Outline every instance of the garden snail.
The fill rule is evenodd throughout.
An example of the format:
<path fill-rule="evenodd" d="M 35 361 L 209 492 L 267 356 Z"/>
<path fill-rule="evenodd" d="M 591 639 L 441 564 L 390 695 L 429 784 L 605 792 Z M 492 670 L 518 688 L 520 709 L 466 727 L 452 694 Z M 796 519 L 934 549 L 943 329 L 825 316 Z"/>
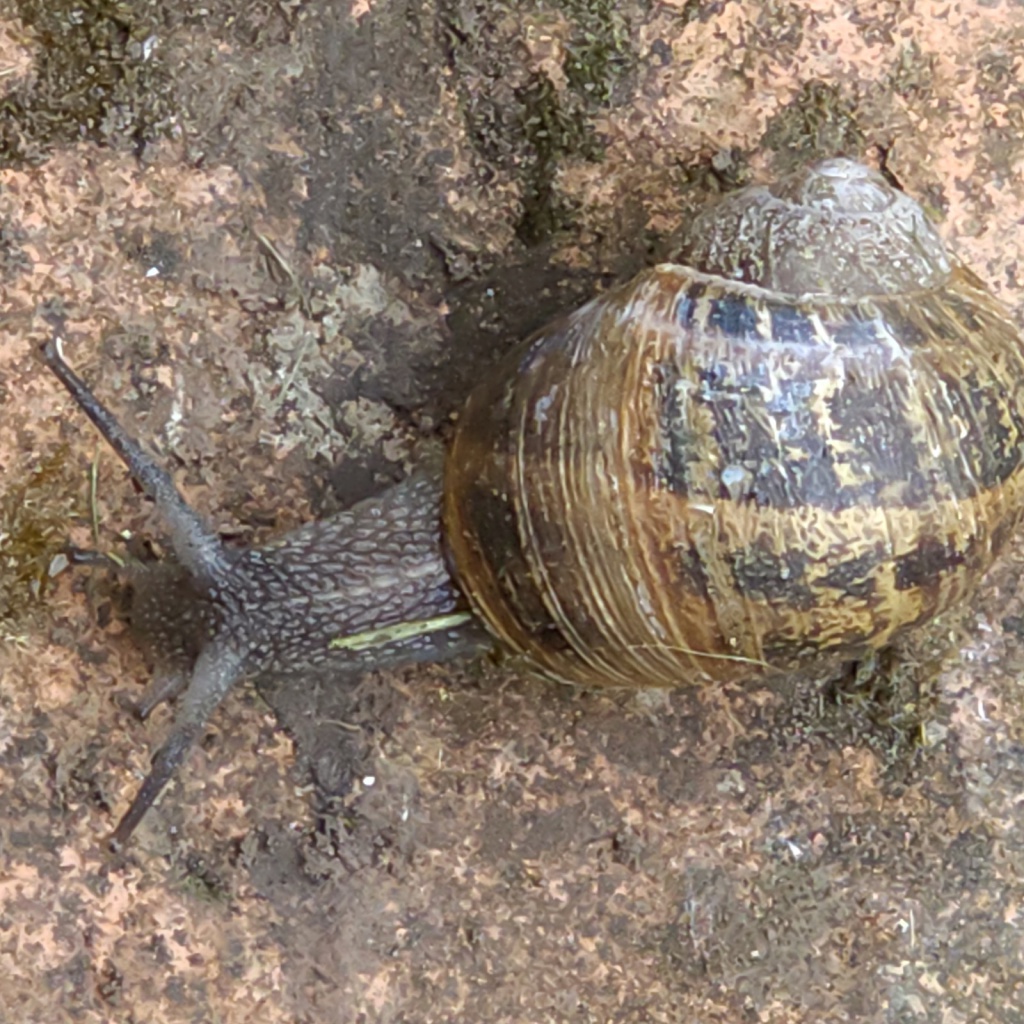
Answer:
<path fill-rule="evenodd" d="M 681 262 L 652 268 L 527 339 L 468 399 L 443 471 L 431 465 L 383 495 L 254 550 L 230 551 L 201 523 L 164 472 L 130 439 L 63 360 L 56 341 L 46 348 L 46 361 L 157 504 L 169 525 L 177 564 L 160 570 L 158 587 L 141 587 L 135 616 L 155 636 L 162 666 L 141 705 L 142 714 L 187 686 L 169 738 L 113 838 L 124 843 L 173 773 L 220 699 L 239 678 L 442 658 L 498 643 L 547 677 L 588 685 L 641 686 L 750 677 L 876 649 L 965 596 L 1005 544 L 1024 507 L 1024 350 L 1006 310 L 946 250 L 918 204 L 854 161 L 833 158 L 765 187 L 743 188 L 694 220 Z M 379 639 L 370 651 L 343 639 L 368 631 Z M 425 624 L 420 631 L 373 633 L 406 622 Z M 452 617 L 467 601 L 477 619 Z"/>

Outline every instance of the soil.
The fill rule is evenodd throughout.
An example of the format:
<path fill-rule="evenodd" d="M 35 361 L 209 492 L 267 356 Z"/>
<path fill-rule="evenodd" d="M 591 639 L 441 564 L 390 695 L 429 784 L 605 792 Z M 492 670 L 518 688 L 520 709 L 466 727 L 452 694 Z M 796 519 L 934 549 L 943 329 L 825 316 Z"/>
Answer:
<path fill-rule="evenodd" d="M 118 698 L 144 685 L 148 668 L 126 634 L 112 580 L 64 566 L 62 545 L 160 549 L 160 523 L 39 362 L 38 347 L 59 324 L 69 359 L 172 470 L 182 490 L 233 543 L 249 543 L 349 504 L 406 475 L 425 446 L 443 443 L 464 393 L 515 341 L 548 319 L 668 254 L 686 218 L 720 192 L 838 152 L 876 163 L 930 209 L 953 247 L 1021 319 L 1024 272 L 1016 227 L 1024 221 L 1024 9 L 1008 0 L 902 4 L 432 0 L 219 0 L 171 5 L 150 0 L 0 0 L 0 833 L 0 1021 L 267 1022 L 887 1022 L 1024 1022 L 1024 683 L 1024 544 L 1018 541 L 971 602 L 867 671 L 756 687 L 629 694 L 582 692 L 533 680 L 494 660 L 237 690 L 220 710 L 185 769 L 118 858 L 105 845 L 169 721 L 166 709 L 140 724 Z"/>

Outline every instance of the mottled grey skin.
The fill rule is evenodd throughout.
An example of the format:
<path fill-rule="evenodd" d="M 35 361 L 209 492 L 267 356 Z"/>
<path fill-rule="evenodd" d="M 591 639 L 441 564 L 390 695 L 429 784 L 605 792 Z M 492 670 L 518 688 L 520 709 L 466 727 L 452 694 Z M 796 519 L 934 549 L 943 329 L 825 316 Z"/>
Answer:
<path fill-rule="evenodd" d="M 324 521 L 311 523 L 264 547 L 235 551 L 226 548 L 186 503 L 169 477 L 121 427 L 65 362 L 55 341 L 45 348 L 45 361 L 156 503 L 168 525 L 176 563 L 134 571 L 133 629 L 150 645 L 157 665 L 153 681 L 137 708 L 144 718 L 161 702 L 184 692 L 170 735 L 153 759 L 153 767 L 113 835 L 114 845 L 123 845 L 178 767 L 215 708 L 237 680 L 327 673 L 349 677 L 365 670 L 418 661 L 439 661 L 487 648 L 483 627 L 472 623 L 358 651 L 331 646 L 336 640 L 393 624 L 428 620 L 455 612 L 461 599 L 448 571 L 441 543 L 441 487 L 439 466 L 429 466 L 380 496 Z"/>

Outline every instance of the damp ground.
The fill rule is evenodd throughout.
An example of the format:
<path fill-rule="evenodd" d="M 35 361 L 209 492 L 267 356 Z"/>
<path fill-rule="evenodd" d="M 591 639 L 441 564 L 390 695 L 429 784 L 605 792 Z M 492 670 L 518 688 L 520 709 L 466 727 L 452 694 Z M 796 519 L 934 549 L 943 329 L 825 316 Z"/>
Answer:
<path fill-rule="evenodd" d="M 723 191 L 838 152 L 875 162 L 926 205 L 958 252 L 1018 314 L 1023 282 L 1016 227 L 1024 218 L 1020 77 L 1024 12 L 1007 2 L 848 8 L 838 3 L 378 2 L 186 2 L 0 2 L 0 832 L 0 1021 L 488 1022 L 956 1022 L 1024 1020 L 1024 837 L 1019 806 L 1024 780 L 1022 545 L 1000 563 L 976 598 L 867 675 L 793 680 L 784 686 L 602 695 L 543 684 L 493 660 L 237 691 L 123 857 L 110 857 L 104 840 L 136 787 L 169 718 L 136 722 L 117 695 L 139 693 L 148 670 L 123 629 L 117 590 L 103 574 L 70 573 L 59 558 L 65 540 L 110 551 L 161 550 L 161 525 L 38 362 L 37 348 L 58 323 L 71 361 L 172 470 L 180 487 L 233 544 L 253 542 L 356 501 L 405 476 L 426 447 L 443 444 L 463 394 L 523 334 L 670 253 L 689 215 Z"/>

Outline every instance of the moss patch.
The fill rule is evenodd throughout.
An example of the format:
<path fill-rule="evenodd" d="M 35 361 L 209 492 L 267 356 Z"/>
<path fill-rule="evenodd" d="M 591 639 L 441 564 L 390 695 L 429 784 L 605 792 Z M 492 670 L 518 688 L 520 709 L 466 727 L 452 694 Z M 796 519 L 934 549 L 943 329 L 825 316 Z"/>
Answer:
<path fill-rule="evenodd" d="M 787 155 L 793 166 L 830 155 L 857 155 L 863 147 L 864 136 L 856 120 L 854 103 L 837 86 L 813 80 L 804 84 L 797 97 L 770 120 L 763 137 L 763 144 L 775 152 Z"/>
<path fill-rule="evenodd" d="M 22 86 L 0 100 L 0 160 L 7 165 L 42 159 L 51 146 L 84 138 L 95 141 L 130 140 L 140 146 L 162 133 L 174 109 L 169 94 L 169 79 L 159 53 L 161 5 L 153 0 L 122 2 L 115 0 L 19 0 L 15 10 L 36 41 L 35 74 Z"/>
<path fill-rule="evenodd" d="M 522 213 L 516 229 L 517 236 L 526 245 L 538 244 L 572 222 L 573 210 L 558 194 L 555 182 L 560 159 L 573 155 L 592 160 L 600 160 L 600 148 L 589 122 L 583 117 L 581 109 L 569 110 L 560 99 L 550 79 L 538 77 L 518 93 L 523 113 L 523 128 L 529 157 L 523 164 L 523 192 Z"/>
<path fill-rule="evenodd" d="M 61 446 L 38 460 L 21 479 L 7 484 L 0 498 L 0 639 L 11 639 L 29 611 L 37 605 L 47 579 L 50 562 L 66 539 L 68 522 L 73 510 L 75 482 L 70 478 L 79 472 L 67 469 L 67 447 Z"/>
<path fill-rule="evenodd" d="M 524 64 L 526 12 L 511 6 L 441 0 L 437 31 L 456 81 L 469 135 L 482 159 L 517 178 L 522 186 L 522 212 L 516 227 L 517 236 L 526 245 L 537 245 L 572 223 L 575 211 L 558 195 L 557 176 L 564 163 L 577 159 L 600 161 L 604 152 L 591 120 L 595 111 L 610 105 L 637 65 L 630 24 L 620 6 L 606 0 L 561 0 L 556 6 L 561 18 L 564 82 L 555 82 L 545 74 Z M 538 6 L 532 11 L 540 21 L 551 17 L 551 9 Z"/>
<path fill-rule="evenodd" d="M 602 105 L 611 103 L 616 86 L 627 78 L 635 66 L 636 58 L 632 45 L 630 25 L 622 11 L 622 7 L 611 0 L 562 0 L 559 6 L 572 21 L 576 30 L 568 42 L 563 66 L 569 87 L 582 99 Z"/>

